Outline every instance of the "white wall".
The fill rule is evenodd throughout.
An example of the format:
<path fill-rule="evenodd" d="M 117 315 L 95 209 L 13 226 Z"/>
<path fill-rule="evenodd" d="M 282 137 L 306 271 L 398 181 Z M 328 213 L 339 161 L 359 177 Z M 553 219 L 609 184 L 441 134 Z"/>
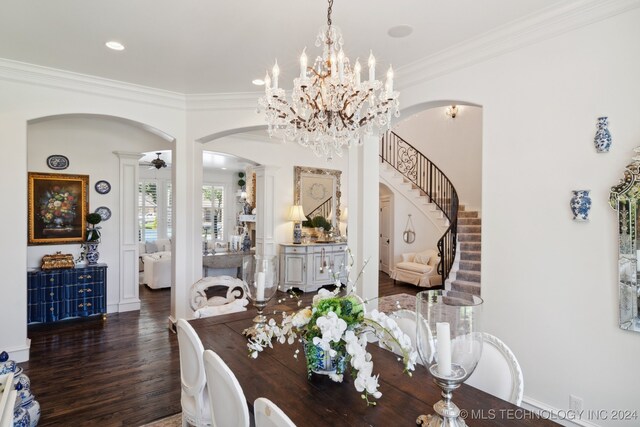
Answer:
<path fill-rule="evenodd" d="M 99 262 L 108 264 L 108 296 L 107 301 L 110 311 L 115 311 L 115 306 L 119 300 L 120 279 L 119 270 L 120 203 L 119 186 L 119 161 L 113 151 L 124 151 L 141 152 L 170 148 L 170 143 L 157 136 L 131 125 L 106 118 L 88 117 L 64 117 L 35 122 L 28 125 L 28 134 L 27 169 L 32 172 L 60 173 L 89 175 L 89 186 L 87 195 L 89 199 L 89 212 L 93 212 L 97 207 L 106 206 L 113 212 L 111 218 L 100 223 L 101 230 L 100 257 Z M 72 253 L 76 259 L 81 252 L 79 243 L 65 245 L 45 245 L 29 246 L 27 250 L 27 268 L 40 267 L 42 256 L 57 252 Z M 62 171 L 53 171 L 46 166 L 47 157 L 53 154 L 62 154 L 69 158 L 69 167 Z M 104 195 L 97 193 L 93 185 L 100 180 L 107 180 L 111 185 L 111 191 Z"/>
<path fill-rule="evenodd" d="M 569 393 L 584 398 L 584 409 L 638 409 L 640 334 L 618 329 L 617 252 L 617 218 L 607 203 L 610 186 L 617 184 L 635 146 L 640 145 L 640 102 L 640 52 L 636 43 L 640 38 L 640 11 L 636 8 L 552 38 L 423 83 L 402 92 L 404 108 L 437 99 L 463 99 L 483 106 L 483 229 L 482 262 L 484 310 L 484 328 L 504 340 L 517 355 L 524 372 L 526 396 L 557 408 L 568 408 Z M 593 207 L 589 223 L 573 223 L 569 207 L 571 189 L 592 189 Z M 597 117 L 608 114 L 614 143 L 610 154 L 597 154 L 593 144 Z M 618 425 L 613 421 L 596 421 L 602 425 Z M 637 426 L 637 419 L 625 424 Z"/>
<path fill-rule="evenodd" d="M 458 105 L 459 112 L 455 119 L 444 114 L 447 107 L 440 107 L 432 108 L 402 119 L 398 124 L 394 126 L 394 130 L 399 136 L 419 150 L 447 175 L 458 192 L 461 204 L 465 205 L 467 210 L 481 210 L 482 182 L 482 108 L 466 105 Z"/>

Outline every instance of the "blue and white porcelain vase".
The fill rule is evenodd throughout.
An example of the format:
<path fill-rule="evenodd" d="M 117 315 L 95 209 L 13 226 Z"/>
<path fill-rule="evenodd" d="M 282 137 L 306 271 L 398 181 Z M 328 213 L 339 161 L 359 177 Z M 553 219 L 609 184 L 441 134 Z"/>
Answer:
<path fill-rule="evenodd" d="M 573 220 L 576 221 L 588 221 L 588 217 L 589 215 L 592 202 L 590 196 L 590 190 L 572 190 L 573 195 L 570 202 L 570 206 L 573 214 L 574 215 Z"/>
<path fill-rule="evenodd" d="M 346 358 L 343 354 L 339 353 L 335 356 L 331 356 L 329 352 L 324 350 L 311 342 L 304 341 L 304 349 L 307 363 L 308 371 L 323 375 L 327 375 L 335 373 L 341 374 L 345 371 L 346 363 Z"/>
<path fill-rule="evenodd" d="M 602 153 L 609 152 L 612 142 L 612 138 L 610 132 L 608 128 L 608 117 L 598 117 L 597 130 L 594 140 L 595 145 L 597 152 Z"/>
<path fill-rule="evenodd" d="M 99 257 L 98 247 L 98 243 L 91 243 L 87 242 L 86 244 L 85 242 L 85 251 L 86 251 L 85 255 L 88 265 L 93 265 L 97 264 Z"/>

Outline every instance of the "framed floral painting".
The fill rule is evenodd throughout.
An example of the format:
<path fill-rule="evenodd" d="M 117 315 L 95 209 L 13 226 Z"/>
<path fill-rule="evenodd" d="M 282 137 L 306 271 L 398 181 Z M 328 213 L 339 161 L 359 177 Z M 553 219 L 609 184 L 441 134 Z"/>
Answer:
<path fill-rule="evenodd" d="M 28 177 L 28 245 L 62 244 L 79 243 L 84 241 L 88 208 L 87 191 L 89 179 L 89 175 L 76 175 L 29 172 Z"/>

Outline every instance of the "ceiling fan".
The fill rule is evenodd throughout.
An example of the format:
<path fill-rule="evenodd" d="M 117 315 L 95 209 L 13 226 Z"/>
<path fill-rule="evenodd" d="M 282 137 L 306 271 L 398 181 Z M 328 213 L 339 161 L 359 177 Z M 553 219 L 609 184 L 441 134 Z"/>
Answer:
<path fill-rule="evenodd" d="M 156 152 L 157 158 L 152 160 L 148 163 L 144 164 L 150 166 L 149 169 L 154 169 L 152 168 L 158 169 L 165 168 L 168 166 L 166 162 L 162 159 L 160 158 L 161 152 Z"/>

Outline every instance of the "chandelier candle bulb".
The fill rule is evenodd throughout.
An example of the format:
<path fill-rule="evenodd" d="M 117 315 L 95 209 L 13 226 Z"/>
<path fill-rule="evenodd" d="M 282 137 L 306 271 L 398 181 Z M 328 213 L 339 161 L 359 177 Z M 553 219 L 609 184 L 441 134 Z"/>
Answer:
<path fill-rule="evenodd" d="M 279 67 L 276 59 L 275 65 L 274 65 L 272 70 L 273 80 L 273 90 L 278 89 L 278 84 L 279 70 L 280 72 Z"/>
<path fill-rule="evenodd" d="M 370 55 L 368 59 L 369 73 L 369 79 L 372 83 L 375 79 L 375 58 L 373 55 L 372 51 L 370 51 Z"/>
<path fill-rule="evenodd" d="M 451 352 L 450 325 L 446 322 L 436 323 L 437 343 L 438 369 L 439 374 L 444 377 L 451 376 L 452 369 Z"/>
<path fill-rule="evenodd" d="M 256 273 L 256 284 L 257 288 L 256 293 L 256 300 L 261 301 L 265 300 L 264 299 L 265 293 L 265 272 L 261 271 Z"/>
<path fill-rule="evenodd" d="M 267 70 L 264 80 L 265 84 L 265 93 L 268 95 L 270 91 L 271 87 L 271 79 Z"/>
<path fill-rule="evenodd" d="M 361 71 L 361 65 L 358 58 L 357 58 L 354 66 L 355 80 L 355 88 L 359 88 L 361 84 L 361 75 L 360 77 Z"/>
<path fill-rule="evenodd" d="M 308 63 L 308 59 L 306 53 L 306 47 L 305 47 L 300 57 L 300 77 L 303 81 L 306 77 Z"/>
<path fill-rule="evenodd" d="M 393 81 L 394 73 L 391 65 L 387 73 L 386 91 L 386 95 L 388 99 L 392 99 L 393 87 Z"/>
<path fill-rule="evenodd" d="M 344 80 L 344 61 L 345 55 L 343 49 L 341 48 L 338 54 L 338 68 L 339 82 L 342 84 Z"/>

